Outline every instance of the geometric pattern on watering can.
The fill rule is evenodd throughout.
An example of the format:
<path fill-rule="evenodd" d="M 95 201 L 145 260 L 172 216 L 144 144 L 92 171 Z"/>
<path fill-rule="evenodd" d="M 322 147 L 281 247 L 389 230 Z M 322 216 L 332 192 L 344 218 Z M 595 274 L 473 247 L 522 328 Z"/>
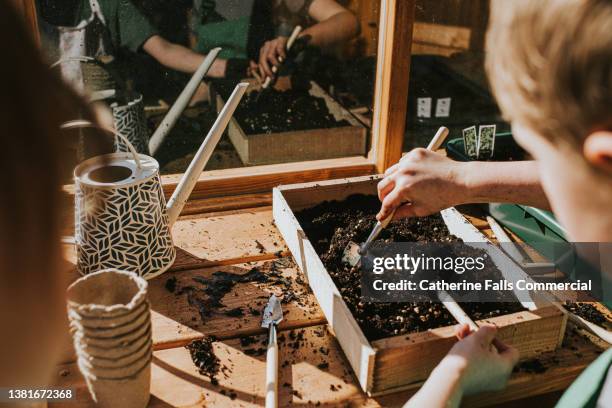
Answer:
<path fill-rule="evenodd" d="M 149 139 L 144 108 L 144 104 L 142 100 L 142 95 L 140 97 L 125 105 L 111 107 L 112 111 L 115 130 L 125 136 L 139 153 L 145 154 L 149 155 Z M 129 152 L 129 150 L 123 141 L 115 137 L 115 150 L 118 152 Z"/>
<path fill-rule="evenodd" d="M 77 268 L 82 275 L 109 268 L 132 271 L 144 278 L 151 277 L 168 268 L 174 261 L 176 253 L 170 233 L 165 199 L 161 187 L 161 181 L 158 175 L 142 183 L 117 189 L 95 189 L 77 182 L 75 222 L 76 226 Z"/>

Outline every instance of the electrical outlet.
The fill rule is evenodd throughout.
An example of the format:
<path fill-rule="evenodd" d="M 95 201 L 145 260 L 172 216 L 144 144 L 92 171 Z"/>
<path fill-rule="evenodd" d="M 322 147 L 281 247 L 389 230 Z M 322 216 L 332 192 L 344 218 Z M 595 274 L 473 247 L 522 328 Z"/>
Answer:
<path fill-rule="evenodd" d="M 451 99 L 452 98 L 448 97 L 446 98 L 439 98 L 436 102 L 435 117 L 450 117 Z"/>
<path fill-rule="evenodd" d="M 431 116 L 432 102 L 432 98 L 430 97 L 424 97 L 422 98 L 417 98 L 417 117 L 422 118 L 430 118 Z"/>

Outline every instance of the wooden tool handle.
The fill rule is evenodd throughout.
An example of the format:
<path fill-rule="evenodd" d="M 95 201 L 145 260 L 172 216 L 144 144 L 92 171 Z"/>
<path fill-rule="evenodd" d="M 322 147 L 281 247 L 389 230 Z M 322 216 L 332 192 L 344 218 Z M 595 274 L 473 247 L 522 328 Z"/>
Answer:
<path fill-rule="evenodd" d="M 394 215 L 395 215 L 396 209 L 393 209 L 391 213 L 390 213 L 388 217 L 381 221 L 380 220 L 381 227 L 382 229 L 386 228 L 393 219 Z"/>
<path fill-rule="evenodd" d="M 439 149 L 442 145 L 447 137 L 449 133 L 449 129 L 443 126 L 438 129 L 438 130 L 430 142 L 427 147 L 427 150 L 434 151 Z"/>
<path fill-rule="evenodd" d="M 276 340 L 276 329 L 274 324 L 271 323 L 269 337 L 270 335 L 270 340 L 268 344 L 266 362 L 266 377 L 265 400 L 265 408 L 277 408 L 278 404 L 278 344 Z"/>
<path fill-rule="evenodd" d="M 428 145 L 426 150 L 434 151 L 440 148 L 442 144 L 443 144 L 449 133 L 449 129 L 443 126 L 438 129 L 438 130 Z M 389 215 L 389 216 L 380 222 L 382 229 L 386 228 L 393 218 L 395 214 L 396 208 Z"/>
<path fill-rule="evenodd" d="M 286 50 L 289 51 L 297 39 L 303 28 L 298 24 L 294 29 L 287 42 L 286 46 Z M 273 78 L 268 75 L 262 85 L 263 90 L 264 89 L 268 88 Z M 275 75 L 278 71 L 278 67 L 274 65 L 271 69 Z M 279 60 L 282 64 L 283 60 L 282 57 L 279 57 Z"/>

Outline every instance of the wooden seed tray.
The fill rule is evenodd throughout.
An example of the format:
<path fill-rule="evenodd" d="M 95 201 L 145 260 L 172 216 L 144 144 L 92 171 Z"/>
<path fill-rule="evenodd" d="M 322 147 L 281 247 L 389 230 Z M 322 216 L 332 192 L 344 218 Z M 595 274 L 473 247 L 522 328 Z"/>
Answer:
<path fill-rule="evenodd" d="M 449 326 L 418 333 L 390 337 L 370 342 L 365 336 L 349 310 L 336 286 L 295 216 L 296 211 L 314 206 L 326 200 L 342 200 L 353 194 L 376 194 L 377 175 L 345 179 L 281 186 L 273 190 L 273 213 L 276 224 L 315 295 L 327 319 L 330 328 L 335 335 L 363 390 L 373 396 L 415 387 L 422 383 L 455 342 L 454 327 Z M 541 353 L 556 349 L 562 343 L 567 317 L 557 307 L 543 299 L 530 296 L 520 299 L 528 310 L 485 320 L 499 327 L 499 338 L 518 348 L 522 359 L 529 359 Z M 487 238 L 453 207 L 441 213 L 451 233 L 461 238 L 466 242 L 488 242 Z M 489 254 L 505 276 L 511 277 L 523 272 L 499 250 L 491 244 Z"/>
<path fill-rule="evenodd" d="M 232 117 L 228 126 L 228 135 L 242 161 L 246 165 L 259 165 L 301 161 L 328 159 L 342 157 L 364 155 L 366 151 L 367 128 L 361 123 L 348 111 L 340 105 L 316 83 L 311 81 L 310 94 L 323 99 L 328 109 L 337 121 L 346 120 L 351 126 L 293 131 L 274 133 L 251 134 L 247 135 L 236 118 Z M 213 95 L 219 113 L 226 101 L 218 94 Z M 257 90 L 261 87 L 251 81 L 252 85 L 248 88 L 247 93 Z"/>

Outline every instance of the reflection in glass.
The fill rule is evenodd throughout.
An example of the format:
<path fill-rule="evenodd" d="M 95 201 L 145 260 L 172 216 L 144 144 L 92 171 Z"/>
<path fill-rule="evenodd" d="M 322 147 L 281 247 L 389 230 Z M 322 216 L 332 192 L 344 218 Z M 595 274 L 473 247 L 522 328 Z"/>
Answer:
<path fill-rule="evenodd" d="M 450 128 L 449 141 L 462 137 L 462 130 L 475 125 L 477 130 L 482 125 L 496 125 L 498 147 L 509 150 L 509 155 L 519 156 L 523 153 L 513 143 L 508 135 L 509 125 L 504 122 L 489 89 L 484 69 L 484 38 L 488 22 L 489 0 L 462 2 L 447 0 L 433 2 L 424 0 L 418 0 L 416 8 L 416 19 L 413 30 L 413 37 L 406 130 L 403 150 L 408 151 L 417 146 L 425 146 L 441 125 Z M 456 147 L 463 151 L 462 141 L 455 141 Z M 500 159 L 504 155 L 498 152 L 494 158 Z M 498 140 L 503 134 L 507 135 L 503 141 Z"/>
<path fill-rule="evenodd" d="M 233 86 L 245 78 L 253 84 L 206 168 L 216 169 L 365 155 L 369 146 L 378 31 L 379 2 L 362 0 L 196 0 L 173 2 L 157 0 L 39 0 L 37 4 L 44 49 L 51 65 L 54 61 L 65 79 L 91 99 L 94 94 L 110 90 L 129 94 L 142 93 L 149 137 L 156 128 L 206 54 L 216 47 L 223 49 L 187 108 L 155 155 L 165 174 L 183 172 L 202 141 Z M 288 41 L 299 25 L 301 29 L 293 42 Z"/>

